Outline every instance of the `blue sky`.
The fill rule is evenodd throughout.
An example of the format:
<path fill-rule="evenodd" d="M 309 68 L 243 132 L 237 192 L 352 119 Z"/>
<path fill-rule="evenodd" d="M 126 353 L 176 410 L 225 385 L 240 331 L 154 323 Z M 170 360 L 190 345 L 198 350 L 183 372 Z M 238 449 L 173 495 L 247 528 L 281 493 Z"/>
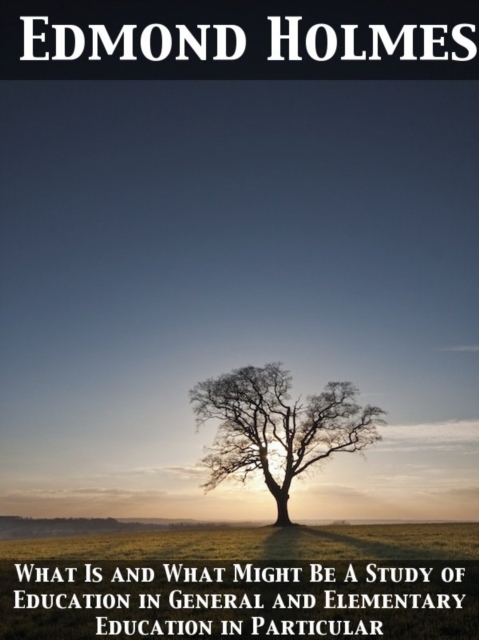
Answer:
<path fill-rule="evenodd" d="M 3 83 L 1 110 L 2 133 L 1 346 L 1 452 L 0 513 L 27 515 L 89 515 L 226 518 L 261 517 L 272 504 L 259 485 L 246 491 L 230 485 L 204 497 L 195 465 L 214 433 L 213 425 L 197 435 L 187 393 L 196 382 L 243 365 L 282 361 L 293 372 L 297 394 L 317 393 L 330 380 L 352 380 L 362 392 L 361 402 L 377 404 L 388 412 L 389 430 L 366 462 L 340 455 L 319 474 L 301 484 L 291 505 L 299 518 L 312 517 L 406 517 L 478 517 L 479 398 L 478 211 L 479 84 L 470 82 L 21 82 Z M 448 490 L 452 497 L 432 508 L 434 492 L 442 496 Z M 364 505 L 357 492 L 370 492 Z"/>

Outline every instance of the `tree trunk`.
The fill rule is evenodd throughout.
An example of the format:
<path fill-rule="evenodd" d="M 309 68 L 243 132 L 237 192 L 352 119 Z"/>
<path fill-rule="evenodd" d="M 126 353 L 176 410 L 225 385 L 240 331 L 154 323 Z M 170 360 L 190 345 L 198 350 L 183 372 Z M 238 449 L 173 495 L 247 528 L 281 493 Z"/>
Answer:
<path fill-rule="evenodd" d="M 276 500 L 277 506 L 277 519 L 273 526 L 279 527 L 292 526 L 294 523 L 290 521 L 288 510 L 288 505 L 289 495 L 286 493 L 281 493 L 274 496 Z"/>

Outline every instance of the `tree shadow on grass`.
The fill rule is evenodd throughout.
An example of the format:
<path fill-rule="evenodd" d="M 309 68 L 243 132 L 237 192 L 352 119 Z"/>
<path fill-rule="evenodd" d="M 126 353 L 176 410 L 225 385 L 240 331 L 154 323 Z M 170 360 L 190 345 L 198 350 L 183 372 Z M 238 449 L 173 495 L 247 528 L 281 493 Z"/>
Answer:
<path fill-rule="evenodd" d="M 266 538 L 263 547 L 263 560 L 270 560 L 299 559 L 299 547 L 302 537 L 302 531 L 305 527 L 295 526 L 282 528 L 270 527 L 270 533 Z"/>
<path fill-rule="evenodd" d="M 365 559 L 372 559 L 376 558 L 380 559 L 399 560 L 440 560 L 444 555 L 436 550 L 432 551 L 420 547 L 382 542 L 376 539 L 368 540 L 348 534 L 342 534 L 334 531 L 305 527 L 300 530 L 305 536 L 313 536 L 320 540 L 343 545 L 350 549 L 360 553 Z"/>
<path fill-rule="evenodd" d="M 321 558 L 322 556 L 333 557 L 338 560 L 365 559 L 412 560 L 438 560 L 445 559 L 445 555 L 436 549 L 430 551 L 418 546 L 387 542 L 374 539 L 369 540 L 362 537 L 330 530 L 303 526 L 296 527 L 272 528 L 263 545 L 263 560 L 300 560 Z"/>

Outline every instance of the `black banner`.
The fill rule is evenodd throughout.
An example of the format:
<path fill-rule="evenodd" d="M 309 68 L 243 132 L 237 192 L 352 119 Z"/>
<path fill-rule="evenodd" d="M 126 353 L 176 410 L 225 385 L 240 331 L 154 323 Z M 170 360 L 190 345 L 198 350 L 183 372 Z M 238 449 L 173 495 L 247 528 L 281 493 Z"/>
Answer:
<path fill-rule="evenodd" d="M 5 604 L 3 611 L 3 639 L 47 640 L 68 634 L 69 640 L 85 640 L 97 637 L 202 636 L 217 639 L 225 637 L 321 637 L 376 636 L 394 640 L 456 637 L 465 640 L 477 638 L 477 564 L 465 561 L 453 563 L 427 560 L 402 563 L 387 561 L 340 562 L 327 566 L 316 561 L 280 563 L 270 561 L 203 563 L 177 563 L 158 559 L 149 563 L 104 562 L 100 563 L 46 562 L 0 563 L 0 597 Z"/>
<path fill-rule="evenodd" d="M 1 10 L 1 78 L 8 79 L 473 79 L 479 78 L 478 32 L 478 4 L 462 1 L 432 4 L 408 1 L 395 3 L 366 0 L 317 1 L 189 0 L 140 0 L 133 2 L 124 0 L 69 3 L 52 0 L 22 0 L 5 4 Z"/>

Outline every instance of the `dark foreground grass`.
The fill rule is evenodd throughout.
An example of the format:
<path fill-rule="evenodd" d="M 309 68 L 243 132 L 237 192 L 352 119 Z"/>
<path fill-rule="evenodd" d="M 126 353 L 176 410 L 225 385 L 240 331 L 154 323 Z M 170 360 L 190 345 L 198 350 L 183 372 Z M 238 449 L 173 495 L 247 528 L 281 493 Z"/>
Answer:
<path fill-rule="evenodd" d="M 282 637 L 355 638 L 354 633 L 347 634 L 346 621 L 351 632 L 371 629 L 371 621 L 381 622 L 383 635 L 374 635 L 388 640 L 479 640 L 479 525 L 456 524 L 452 525 L 410 525 L 347 527 L 228 529 L 220 531 L 185 531 L 132 535 L 99 536 L 0 543 L 0 639 L 5 640 L 83 640 L 106 637 L 115 638 L 148 637 L 134 630 L 134 623 L 146 619 L 142 631 L 150 633 L 156 619 L 163 636 L 182 638 L 199 635 L 208 638 L 223 638 L 225 620 L 241 626 L 241 631 L 228 636 L 260 638 Z M 394 601 L 395 595 L 417 594 L 417 608 L 327 607 L 326 591 L 356 595 L 390 594 L 386 602 Z M 24 608 L 28 594 L 34 604 L 40 594 L 56 595 L 65 593 L 59 604 L 69 604 L 74 592 L 83 605 L 83 594 L 96 594 L 107 608 Z M 19 581 L 14 564 L 36 566 L 66 577 L 65 567 L 76 567 L 75 583 Z M 386 572 L 384 581 L 380 583 L 380 568 L 430 569 L 430 582 L 393 582 L 391 572 Z M 210 577 L 212 581 L 192 582 L 184 571 L 178 580 L 168 581 L 164 565 L 174 563 L 198 570 L 197 577 Z M 312 582 L 312 565 L 333 568 L 335 582 Z M 124 579 L 127 569 L 148 569 L 140 582 L 112 580 L 118 567 Z M 85 582 L 86 563 L 101 568 L 102 582 Z M 236 604 L 259 605 L 263 608 L 228 608 L 211 606 L 225 604 L 224 594 L 236 596 Z M 443 594 L 451 608 L 423 607 L 427 593 L 432 597 L 428 604 L 438 604 L 437 594 Z M 342 626 L 336 635 L 329 634 L 327 625 L 316 627 L 317 620 L 334 621 Z M 441 576 L 449 577 L 449 569 L 465 571 L 460 581 L 444 582 Z M 128 596 L 129 606 L 109 608 L 109 598 L 113 603 L 119 595 Z M 235 572 L 238 565 L 243 570 L 249 563 L 252 570 L 250 581 Z M 140 594 L 151 596 L 152 607 L 139 609 Z M 354 566 L 357 582 L 344 580 L 350 563 Z M 456 608 L 451 594 L 465 595 L 461 608 Z M 279 593 L 287 608 L 272 608 Z M 170 601 L 171 593 L 175 591 L 191 596 L 191 602 L 183 600 L 179 593 Z M 254 636 L 254 621 L 265 621 Z M 209 602 L 195 600 L 196 595 L 208 596 Z M 214 580 L 219 574 L 214 569 L 223 569 L 221 582 Z M 20 607 L 15 609 L 15 592 L 24 592 L 16 596 Z M 219 594 L 216 603 L 211 601 L 211 594 Z M 133 634 L 125 633 L 127 621 Z M 299 582 L 286 581 L 296 576 Z M 376 582 L 367 582 L 374 574 Z M 331 603 L 339 604 L 335 595 Z M 290 569 L 285 575 L 280 569 Z"/>

